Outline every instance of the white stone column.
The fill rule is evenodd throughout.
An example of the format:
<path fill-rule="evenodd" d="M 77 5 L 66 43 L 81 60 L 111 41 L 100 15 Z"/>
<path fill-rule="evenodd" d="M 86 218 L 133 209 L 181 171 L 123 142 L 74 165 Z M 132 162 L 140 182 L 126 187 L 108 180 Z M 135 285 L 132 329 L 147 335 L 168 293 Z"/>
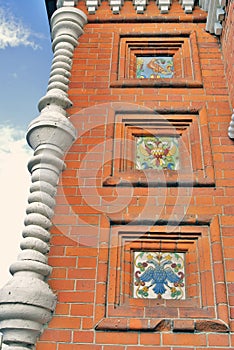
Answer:
<path fill-rule="evenodd" d="M 233 139 L 234 141 L 234 110 L 233 108 L 233 113 L 232 115 L 230 124 L 228 130 L 228 134 L 229 138 Z"/>
<path fill-rule="evenodd" d="M 78 38 L 83 32 L 82 28 L 86 22 L 86 17 L 83 12 L 73 7 L 61 7 L 52 15 L 51 22 L 54 56 L 51 70 L 51 74 L 46 95 L 39 102 L 40 115 L 29 126 L 27 137 L 28 144 L 34 149 L 34 154 L 29 163 L 29 168 L 32 180 L 26 213 L 25 225 L 20 253 L 17 262 L 13 263 L 10 268 L 13 277 L 0 291 L 0 331 L 3 335 L 2 350 L 28 350 L 34 347 L 37 339 L 52 316 L 56 303 L 56 297 L 50 289 L 46 281 L 51 269 L 47 261 L 47 254 L 49 250 L 50 235 L 49 230 L 52 225 L 51 221 L 54 211 L 56 189 L 60 174 L 64 167 L 63 156 L 76 138 L 76 132 L 73 126 L 66 117 L 66 109 L 71 106 L 67 93 L 74 48 L 76 47 Z M 14 220 L 14 212 L 11 219 Z"/>
<path fill-rule="evenodd" d="M 208 7 L 208 13 L 206 26 L 206 30 L 211 33 L 217 35 L 221 35 L 222 31 L 222 22 L 224 18 L 225 14 L 224 8 L 226 3 L 225 0 L 213 0 L 209 2 Z"/>
<path fill-rule="evenodd" d="M 204 11 L 208 11 L 208 8 L 210 0 L 199 0 L 199 5 Z"/>

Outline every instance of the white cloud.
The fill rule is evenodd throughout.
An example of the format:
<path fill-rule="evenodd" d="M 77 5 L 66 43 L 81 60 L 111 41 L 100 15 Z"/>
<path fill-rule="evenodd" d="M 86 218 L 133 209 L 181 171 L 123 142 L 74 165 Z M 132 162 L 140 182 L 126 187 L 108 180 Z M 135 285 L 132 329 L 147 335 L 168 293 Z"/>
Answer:
<path fill-rule="evenodd" d="M 9 46 L 12 47 L 16 47 L 21 45 L 35 49 L 41 48 L 32 38 L 34 36 L 38 36 L 38 34 L 33 33 L 28 27 L 24 25 L 20 19 L 15 18 L 13 14 L 8 10 L 0 6 L 0 49 L 4 49 Z"/>
<path fill-rule="evenodd" d="M 0 125 L 0 175 L 1 211 L 0 230 L 1 234 L 0 259 L 1 272 L 0 277 L 0 287 L 7 282 L 10 277 L 8 270 L 11 263 L 15 262 L 18 254 L 20 251 L 19 245 L 20 243 L 26 206 L 30 183 L 30 176 L 27 167 L 27 163 L 30 157 L 31 152 L 27 146 L 24 135 L 24 131 L 5 125 Z"/>
<path fill-rule="evenodd" d="M 19 78 L 18 77 L 18 74 L 15 72 L 13 72 L 13 74 L 12 72 L 10 76 L 15 79 Z"/>

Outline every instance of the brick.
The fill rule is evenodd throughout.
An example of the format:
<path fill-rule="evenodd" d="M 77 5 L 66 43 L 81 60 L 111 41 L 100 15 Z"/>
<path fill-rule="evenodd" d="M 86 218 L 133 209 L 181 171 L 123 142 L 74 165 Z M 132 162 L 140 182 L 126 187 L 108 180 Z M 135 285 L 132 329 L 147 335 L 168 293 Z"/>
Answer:
<path fill-rule="evenodd" d="M 71 315 L 74 316 L 83 316 L 87 317 L 92 316 L 93 312 L 93 305 L 91 304 L 75 304 L 71 305 Z"/>
<path fill-rule="evenodd" d="M 81 291 L 93 291 L 95 287 L 95 281 L 90 279 L 86 279 L 84 280 L 77 280 L 76 283 L 76 290 Z"/>
<path fill-rule="evenodd" d="M 140 350 L 138 349 L 145 350 L 143 349 L 152 350 L 158 350 L 162 349 L 162 347 L 149 346 L 145 347 L 146 346 L 142 346 L 136 345 L 138 346 L 129 346 L 125 347 L 128 349 L 126 350 Z M 163 349 L 168 350 L 169 350 L 172 348 L 164 347 L 163 346 Z"/>
<path fill-rule="evenodd" d="M 93 343 L 94 335 L 94 331 L 74 331 L 73 336 L 73 341 L 76 343 Z"/>
<path fill-rule="evenodd" d="M 74 292 L 61 292 L 59 295 L 59 301 L 64 302 L 74 303 L 78 302 L 85 303 L 85 302 L 89 303 L 94 302 L 94 291 L 90 292 L 85 291 L 81 292 L 77 292 L 72 291 Z"/>
<path fill-rule="evenodd" d="M 97 259 L 95 258 L 87 258 L 79 257 L 78 262 L 78 267 L 81 268 L 91 268 L 96 267 L 97 261 Z"/>
<path fill-rule="evenodd" d="M 90 257 L 97 256 L 97 249 L 92 248 L 78 247 L 67 247 L 66 250 L 66 254 L 67 256 Z"/>
<path fill-rule="evenodd" d="M 209 334 L 208 337 L 208 346 L 229 346 L 229 335 L 225 334 L 222 334 L 220 337 L 220 334 Z"/>
<path fill-rule="evenodd" d="M 77 344 L 72 343 L 68 344 L 58 344 L 58 350 L 102 350 L 102 347 L 100 345 L 90 344 Z"/>
<path fill-rule="evenodd" d="M 62 267 L 72 267 L 76 266 L 76 262 L 77 260 L 76 258 L 60 257 L 49 257 L 49 264 L 53 266 Z"/>
<path fill-rule="evenodd" d="M 50 252 L 52 256 L 63 256 L 64 254 L 64 247 L 61 247 L 53 246 L 50 248 Z"/>
<path fill-rule="evenodd" d="M 116 334 L 112 332 L 107 332 L 109 333 L 103 332 L 97 332 L 96 335 L 96 343 L 99 344 L 119 344 L 117 345 L 126 344 L 124 345 L 133 344 L 137 344 L 138 340 L 138 335 L 135 333 L 118 332 L 118 336 L 116 336 Z"/>
<path fill-rule="evenodd" d="M 192 320 L 175 320 L 173 325 L 173 329 L 174 331 L 185 332 L 189 332 L 194 331 L 194 321 Z"/>
<path fill-rule="evenodd" d="M 234 217 L 232 216 L 224 216 L 224 214 L 221 218 L 221 224 L 224 226 L 233 226 L 234 224 Z"/>
<path fill-rule="evenodd" d="M 51 279 L 49 283 L 52 289 L 53 289 L 57 291 L 62 290 L 74 290 L 75 282 L 71 280 L 62 279 L 54 280 L 56 279 Z"/>
<path fill-rule="evenodd" d="M 68 278 L 77 279 L 83 279 L 87 278 L 94 279 L 96 275 L 96 271 L 95 269 L 87 268 L 88 269 L 84 268 L 73 269 L 69 268 L 68 271 Z"/>
<path fill-rule="evenodd" d="M 57 303 L 55 311 L 56 316 L 57 315 L 68 315 L 69 313 L 69 305 L 66 303 L 67 304 Z"/>
<path fill-rule="evenodd" d="M 67 270 L 64 268 L 53 268 L 52 272 L 50 276 L 50 278 L 54 279 L 59 278 L 65 278 L 67 273 Z"/>
<path fill-rule="evenodd" d="M 93 319 L 91 318 L 85 317 L 87 318 L 82 318 L 82 329 L 84 330 L 89 329 L 93 329 Z"/>
<path fill-rule="evenodd" d="M 115 345 L 107 346 L 109 345 L 103 347 L 104 350 L 125 350 L 125 347 L 123 346 L 113 346 Z"/>
<path fill-rule="evenodd" d="M 39 341 L 41 342 L 37 343 L 36 349 L 39 350 L 56 350 L 57 348 L 57 344 L 54 342 L 53 344 L 50 340 L 50 342 L 45 342 Z"/>
<path fill-rule="evenodd" d="M 206 346 L 207 344 L 206 339 L 206 335 L 202 334 L 162 334 L 162 339 L 163 345 L 170 345 L 177 346 L 175 345 L 184 346 Z"/>
<path fill-rule="evenodd" d="M 72 341 L 71 340 L 71 331 L 67 330 L 51 330 L 47 329 L 42 335 L 40 339 L 41 339 L 42 342 L 44 340 L 47 341 L 66 342 Z"/>
<path fill-rule="evenodd" d="M 81 319 L 78 317 L 74 317 L 54 316 L 50 322 L 50 328 L 65 329 L 77 329 L 80 327 L 81 323 Z"/>
<path fill-rule="evenodd" d="M 140 344 L 143 345 L 160 345 L 160 334 L 155 334 L 157 333 L 152 334 L 148 333 L 141 333 L 140 336 Z"/>

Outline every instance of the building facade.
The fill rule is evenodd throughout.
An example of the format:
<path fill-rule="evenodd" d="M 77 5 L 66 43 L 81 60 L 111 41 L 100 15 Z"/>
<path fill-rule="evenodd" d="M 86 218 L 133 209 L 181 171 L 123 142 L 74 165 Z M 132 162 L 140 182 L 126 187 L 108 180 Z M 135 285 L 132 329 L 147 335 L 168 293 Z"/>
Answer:
<path fill-rule="evenodd" d="M 32 181 L 19 260 L 10 266 L 13 277 L 0 292 L 0 327 L 3 337 L 2 350 L 23 350 L 27 349 L 48 350 L 112 350 L 159 349 L 170 350 L 233 349 L 234 259 L 233 213 L 234 175 L 233 143 L 234 133 L 234 100 L 233 75 L 234 53 L 233 36 L 234 2 L 219 0 L 166 0 L 150 1 L 142 0 L 126 1 L 120 0 L 47 1 L 46 5 L 51 27 L 52 45 L 54 53 L 47 93 L 39 102 L 40 115 L 29 125 L 27 139 L 35 154 L 29 162 Z"/>

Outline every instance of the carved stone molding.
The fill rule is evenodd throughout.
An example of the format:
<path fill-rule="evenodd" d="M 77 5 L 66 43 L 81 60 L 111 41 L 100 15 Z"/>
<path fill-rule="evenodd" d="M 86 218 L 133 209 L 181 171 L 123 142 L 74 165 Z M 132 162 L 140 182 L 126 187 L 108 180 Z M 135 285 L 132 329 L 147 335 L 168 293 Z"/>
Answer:
<path fill-rule="evenodd" d="M 79 36 L 83 33 L 82 29 L 87 19 L 83 12 L 73 7 L 62 7 L 53 13 L 51 20 L 51 25 L 54 55 L 47 93 L 39 102 L 40 115 L 29 126 L 27 137 L 28 144 L 34 149 L 34 154 L 28 165 L 32 181 L 26 210 L 25 227 L 23 231 L 23 239 L 21 243 L 21 251 L 16 262 L 11 265 L 10 270 L 13 277 L 2 289 L 0 293 L 0 329 L 3 335 L 3 342 L 2 349 L 21 350 L 31 349 L 45 326 L 50 320 L 56 304 L 56 297 L 50 289 L 46 281 L 51 269 L 47 261 L 47 254 L 49 250 L 50 235 L 49 230 L 52 225 L 51 221 L 54 211 L 56 189 L 60 174 L 65 166 L 63 159 L 65 153 L 73 142 L 76 136 L 75 128 L 66 117 L 66 109 L 71 106 L 67 93 L 74 48 L 77 46 Z"/>
<path fill-rule="evenodd" d="M 194 6 L 195 2 L 195 0 L 180 0 L 180 1 L 185 12 L 186 13 L 192 13 L 193 11 Z"/>
<path fill-rule="evenodd" d="M 225 11 L 224 9 L 225 5 L 225 0 L 199 0 L 199 4 L 200 8 L 208 13 L 206 30 L 213 34 L 220 35 L 222 30 L 222 20 L 224 19 Z M 171 0 L 155 0 L 156 5 L 160 11 L 162 15 L 169 13 L 172 2 Z M 132 0 L 135 9 L 137 14 L 143 14 L 146 9 L 149 0 Z M 192 14 L 195 4 L 195 0 L 178 0 L 183 9 L 186 14 Z M 96 11 L 101 4 L 101 0 L 86 0 L 86 6 L 89 14 L 95 15 Z M 109 0 L 109 4 L 113 13 L 117 15 L 121 13 L 121 8 L 124 4 L 124 0 Z M 76 1 L 62 0 L 57 1 L 57 6 L 69 6 L 66 4 L 73 3 L 75 7 Z"/>
<path fill-rule="evenodd" d="M 222 23 L 225 16 L 225 12 L 226 0 L 199 0 L 198 6 L 200 6 L 200 8 L 208 13 L 206 26 L 206 30 L 212 34 L 221 35 L 222 31 Z M 171 0 L 155 0 L 155 2 L 160 11 L 162 15 L 169 13 L 172 2 Z M 195 4 L 195 0 L 177 0 L 181 5 L 185 13 L 190 15 L 193 11 Z M 143 14 L 146 9 L 149 0 L 132 0 L 135 9 L 137 14 Z M 86 0 L 86 6 L 89 14 L 95 15 L 96 11 L 101 4 L 101 0 Z M 109 4 L 113 13 L 117 15 L 121 13 L 121 8 L 124 4 L 124 0 L 109 0 Z M 68 6 L 76 6 L 79 2 L 76 0 L 57 0 L 57 7 Z"/>
<path fill-rule="evenodd" d="M 226 0 L 211 0 L 213 1 L 209 1 L 208 8 L 208 13 L 206 26 L 206 30 L 213 34 L 217 35 L 221 35 L 222 31 L 222 22 L 224 18 L 225 14 L 225 10 L 224 9 L 226 4 Z"/>
<path fill-rule="evenodd" d="M 233 113 L 231 117 L 231 121 L 228 129 L 228 136 L 232 139 L 234 139 L 234 111 L 233 109 Z"/>
<path fill-rule="evenodd" d="M 199 5 L 204 11 L 208 11 L 208 7 L 210 0 L 199 0 Z"/>

